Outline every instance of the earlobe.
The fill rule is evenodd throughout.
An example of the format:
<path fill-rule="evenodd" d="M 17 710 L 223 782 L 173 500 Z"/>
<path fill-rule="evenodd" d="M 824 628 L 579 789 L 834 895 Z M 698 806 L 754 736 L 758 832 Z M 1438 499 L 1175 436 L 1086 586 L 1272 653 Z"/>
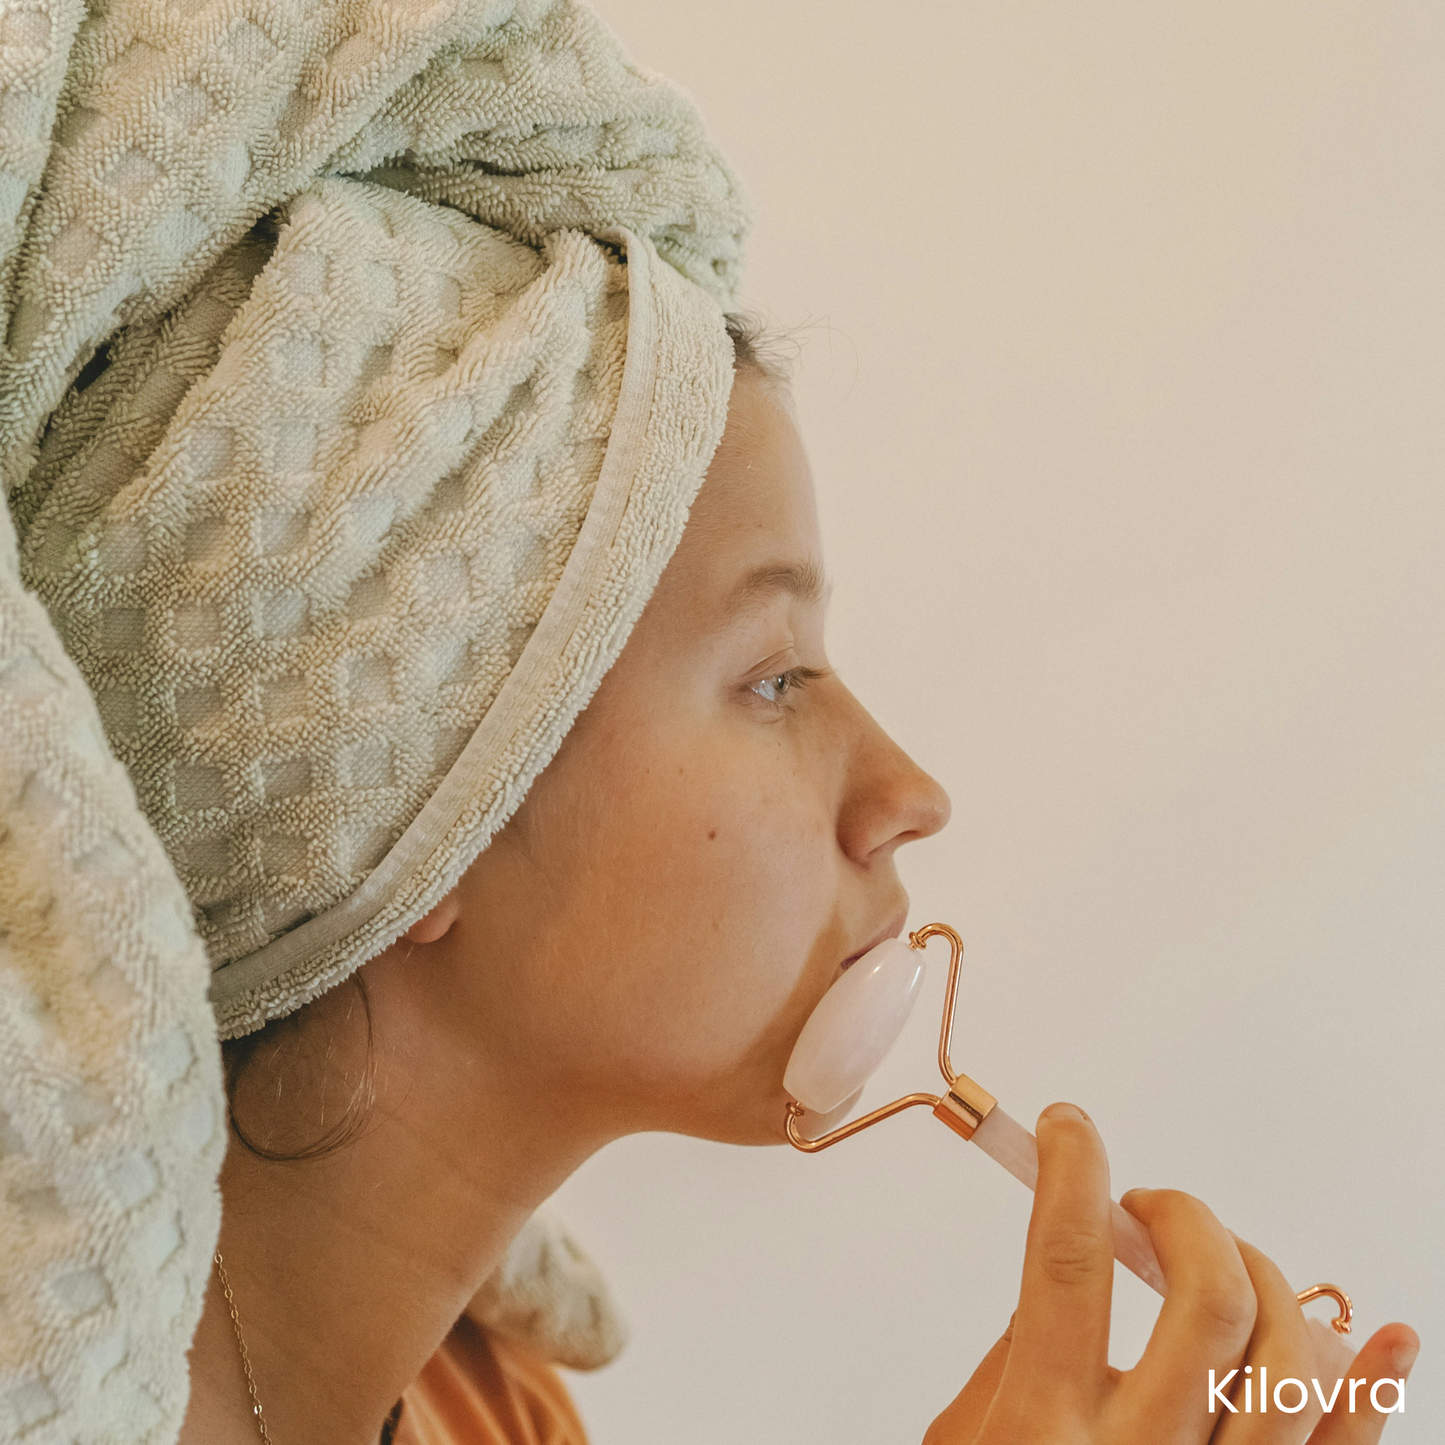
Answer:
<path fill-rule="evenodd" d="M 460 903 L 455 889 L 449 893 L 428 913 L 411 926 L 403 936 L 412 943 L 428 944 L 438 941 L 450 930 L 460 913 Z"/>

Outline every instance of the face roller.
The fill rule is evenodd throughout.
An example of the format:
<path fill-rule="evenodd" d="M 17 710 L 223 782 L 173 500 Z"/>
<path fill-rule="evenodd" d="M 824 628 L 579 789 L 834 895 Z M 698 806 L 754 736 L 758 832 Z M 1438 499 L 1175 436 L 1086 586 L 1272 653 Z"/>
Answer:
<path fill-rule="evenodd" d="M 971 1141 L 1031 1190 L 1037 1185 L 1038 1161 L 1035 1137 L 1006 1113 L 991 1094 L 952 1066 L 950 1051 L 963 948 L 959 935 L 949 926 L 934 922 L 902 939 L 887 940 L 859 958 L 825 994 L 801 1030 L 785 1072 L 784 1086 L 793 1101 L 786 1108 L 787 1139 L 799 1150 L 814 1154 L 908 1108 L 924 1105 L 963 1139 Z M 945 1094 L 912 1093 L 834 1129 L 808 1138 L 803 1129 L 826 1128 L 850 1106 L 903 1030 L 921 987 L 927 941 L 945 937 L 952 949 L 938 1053 Z M 1146 1229 L 1115 1202 L 1112 1206 L 1116 1259 L 1162 1295 L 1166 1285 Z M 1335 1285 L 1319 1284 L 1299 1293 L 1300 1304 L 1328 1295 L 1339 1307 L 1332 1326 L 1340 1335 L 1351 1331 L 1352 1303 L 1347 1295 Z"/>

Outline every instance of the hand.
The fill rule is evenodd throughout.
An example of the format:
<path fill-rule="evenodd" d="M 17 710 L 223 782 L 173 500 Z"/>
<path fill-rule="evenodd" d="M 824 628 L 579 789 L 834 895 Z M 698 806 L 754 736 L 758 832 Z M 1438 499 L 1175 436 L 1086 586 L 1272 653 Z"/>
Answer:
<path fill-rule="evenodd" d="M 1108 1367 L 1107 1356 L 1114 1265 L 1107 1161 L 1101 1140 L 1088 1117 L 1071 1105 L 1055 1104 L 1038 1121 L 1039 1179 L 1027 1240 L 1020 1304 L 1008 1330 L 983 1360 L 961 1393 L 930 1427 L 923 1445 L 1299 1445 L 1374 1445 L 1388 1418 L 1369 1404 L 1369 1384 L 1358 1389 L 1354 1414 L 1348 1411 L 1349 1380 L 1407 1377 L 1419 1345 L 1415 1332 L 1400 1323 L 1384 1326 L 1355 1357 L 1331 1413 L 1326 1417 L 1313 1391 L 1301 1412 L 1243 1410 L 1245 1367 L 1256 1382 L 1263 1367 L 1272 1381 L 1319 1378 L 1327 1400 L 1335 1382 L 1317 1367 L 1305 1317 L 1279 1269 L 1260 1252 L 1229 1233 L 1200 1201 L 1179 1192 L 1135 1190 L 1120 1202 L 1148 1228 L 1168 1286 L 1167 1298 L 1140 1363 L 1125 1373 Z M 1217 1382 L 1238 1369 L 1226 1395 L 1240 1413 L 1208 1409 L 1209 1370 Z M 1381 1389 L 1381 1404 L 1394 1404 L 1394 1389 Z M 1284 1403 L 1293 1405 L 1296 1392 L 1289 1386 Z"/>

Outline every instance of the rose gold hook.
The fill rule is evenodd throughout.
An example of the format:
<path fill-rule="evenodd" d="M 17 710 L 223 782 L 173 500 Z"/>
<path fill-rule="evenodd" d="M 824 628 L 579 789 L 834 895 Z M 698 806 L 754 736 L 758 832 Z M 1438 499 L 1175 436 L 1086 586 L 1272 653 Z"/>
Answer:
<path fill-rule="evenodd" d="M 942 936 L 950 942 L 951 954 L 938 1052 L 939 1068 L 946 1082 L 951 1084 L 958 1075 L 951 1062 L 950 1049 L 956 1002 L 964 945 L 958 933 L 950 926 L 940 923 L 931 923 L 909 934 L 909 945 L 916 950 L 924 950 L 929 939 Z"/>
<path fill-rule="evenodd" d="M 1297 1302 L 1302 1306 L 1316 1299 L 1326 1297 L 1332 1298 L 1337 1304 L 1337 1313 L 1330 1323 L 1335 1332 L 1342 1335 L 1350 1333 L 1352 1329 L 1353 1306 L 1349 1295 L 1335 1284 L 1319 1283 L 1296 1294 Z"/>

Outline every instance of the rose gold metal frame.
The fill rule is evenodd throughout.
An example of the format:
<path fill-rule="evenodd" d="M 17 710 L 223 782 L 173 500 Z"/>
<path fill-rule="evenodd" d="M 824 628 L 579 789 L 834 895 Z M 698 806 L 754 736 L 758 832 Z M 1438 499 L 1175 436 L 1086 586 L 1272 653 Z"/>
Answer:
<path fill-rule="evenodd" d="M 932 923 L 909 934 L 909 947 L 922 951 L 933 937 L 947 938 L 951 952 L 938 1050 L 938 1065 L 948 1089 L 942 1096 L 919 1092 L 895 1100 L 811 1140 L 799 1133 L 798 1123 L 806 1111 L 797 1101 L 788 1101 L 784 1128 L 789 1142 L 800 1151 L 814 1155 L 914 1106 L 930 1106 L 935 1116 L 967 1141 L 998 1102 L 987 1090 L 953 1067 L 950 1052 L 964 947 L 960 934 L 946 924 Z M 1301 1305 L 1326 1296 L 1336 1301 L 1337 1313 L 1330 1323 L 1338 1334 L 1349 1334 L 1352 1328 L 1353 1304 L 1348 1294 L 1334 1284 L 1320 1283 L 1296 1294 Z"/>
<path fill-rule="evenodd" d="M 785 1127 L 788 1139 L 796 1149 L 815 1154 L 913 1106 L 928 1105 L 939 1119 L 967 1140 L 996 1104 L 995 1098 L 970 1078 L 957 1072 L 952 1065 L 950 1050 L 964 946 L 959 934 L 946 924 L 932 923 L 908 935 L 910 948 L 922 950 L 933 937 L 945 937 L 952 948 L 938 1048 L 938 1064 L 948 1089 L 942 1097 L 924 1092 L 907 1095 L 810 1141 L 799 1133 L 797 1123 L 806 1110 L 795 1102 L 788 1103 Z"/>

